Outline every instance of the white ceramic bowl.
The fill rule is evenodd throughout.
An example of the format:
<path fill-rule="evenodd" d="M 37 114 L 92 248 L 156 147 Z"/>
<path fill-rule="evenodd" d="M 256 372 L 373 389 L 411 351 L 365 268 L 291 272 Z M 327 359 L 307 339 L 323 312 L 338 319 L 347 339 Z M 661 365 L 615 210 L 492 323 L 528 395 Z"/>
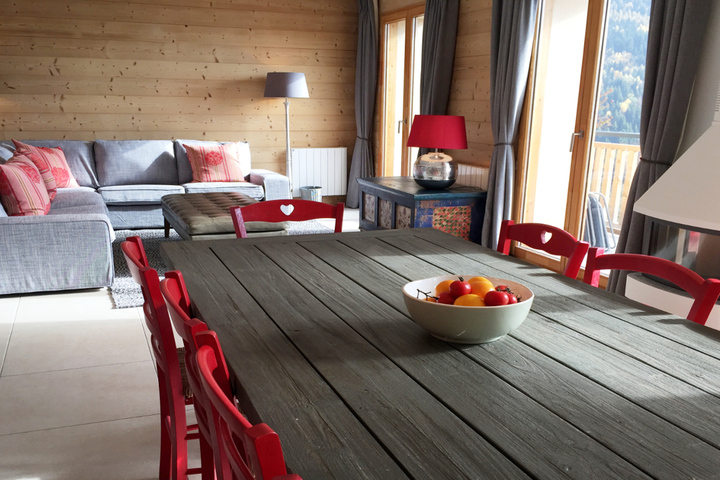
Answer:
<path fill-rule="evenodd" d="M 534 296 L 528 288 L 516 282 L 497 278 L 487 277 L 495 286 L 506 285 L 522 299 L 518 303 L 501 306 L 486 306 L 478 307 L 449 305 L 430 302 L 418 297 L 418 290 L 425 292 L 433 292 L 437 284 L 446 279 L 458 279 L 459 275 L 446 275 L 419 280 L 408 283 L 402 288 L 405 304 L 411 318 L 434 336 L 444 341 L 469 344 L 488 343 L 496 340 L 518 328 L 524 321 L 530 310 Z M 478 275 L 462 275 L 465 280 Z"/>

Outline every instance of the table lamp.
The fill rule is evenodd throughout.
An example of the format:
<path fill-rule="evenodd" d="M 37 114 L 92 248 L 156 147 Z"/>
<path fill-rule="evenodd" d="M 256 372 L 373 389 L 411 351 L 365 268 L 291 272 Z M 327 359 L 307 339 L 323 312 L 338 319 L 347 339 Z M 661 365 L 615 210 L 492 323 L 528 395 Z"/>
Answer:
<path fill-rule="evenodd" d="M 285 98 L 285 117 L 286 139 L 286 176 L 288 177 L 291 197 L 293 196 L 292 171 L 289 129 L 289 98 L 310 98 L 304 73 L 290 72 L 269 72 L 267 75 L 264 93 L 264 97 L 273 98 Z"/>
<path fill-rule="evenodd" d="M 415 163 L 413 170 L 413 177 L 416 183 L 425 188 L 432 189 L 442 189 L 450 187 L 456 181 L 458 168 L 456 162 L 448 155 L 439 151 L 439 149 L 467 149 L 467 141 L 464 116 L 440 115 L 415 115 L 407 143 L 408 147 L 432 148 L 436 150 L 419 157 Z"/>

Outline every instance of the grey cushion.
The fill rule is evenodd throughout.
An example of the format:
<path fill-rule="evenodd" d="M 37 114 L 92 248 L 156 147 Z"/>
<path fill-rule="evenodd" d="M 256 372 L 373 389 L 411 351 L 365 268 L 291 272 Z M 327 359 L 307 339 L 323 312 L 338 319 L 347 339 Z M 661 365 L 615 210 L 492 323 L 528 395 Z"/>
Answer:
<path fill-rule="evenodd" d="M 184 193 L 184 187 L 177 185 L 120 185 L 118 186 L 112 186 L 100 187 L 98 191 L 107 205 L 144 205 L 155 204 L 159 205 L 162 197 L 169 194 Z"/>
<path fill-rule="evenodd" d="M 151 205 L 112 205 L 108 206 L 110 220 L 114 229 L 133 229 L 156 228 L 163 228 L 164 224 L 164 220 L 160 203 Z"/>
<path fill-rule="evenodd" d="M 57 194 L 51 205 L 51 211 L 47 214 L 57 214 L 67 208 L 79 207 L 87 209 L 85 213 L 95 213 L 107 215 L 107 208 L 101 196 L 95 190 L 84 187 L 78 188 L 62 188 L 58 189 Z M 72 212 L 77 214 L 77 211 Z"/>
<path fill-rule="evenodd" d="M 177 159 L 179 184 L 190 183 L 193 179 L 192 170 L 187 156 L 187 152 L 183 144 L 192 145 L 211 146 L 227 144 L 232 142 L 219 142 L 209 141 L 187 140 L 179 139 L 174 141 L 175 155 Z M 249 146 L 248 142 L 244 142 L 244 148 L 241 148 L 240 166 L 242 174 L 246 176 L 249 174 L 251 167 L 251 159 Z"/>
<path fill-rule="evenodd" d="M 249 182 L 191 182 L 182 185 L 187 193 L 199 193 L 222 192 L 234 192 L 246 195 L 256 200 L 261 200 L 265 195 L 264 188 L 260 185 L 256 185 Z"/>
<path fill-rule="evenodd" d="M 52 148 L 60 147 L 63 151 L 71 171 L 80 186 L 96 188 L 99 186 L 93 153 L 93 141 L 67 140 L 19 140 L 32 146 Z M 10 157 L 15 150 L 14 145 L 12 141 L 2 141 L 0 144 L 0 156 L 6 159 Z"/>
<path fill-rule="evenodd" d="M 177 165 L 174 154 L 172 140 L 127 140 L 117 141 L 99 140 L 95 142 L 94 149 L 98 175 L 100 186 L 146 184 L 155 184 L 178 185 Z"/>

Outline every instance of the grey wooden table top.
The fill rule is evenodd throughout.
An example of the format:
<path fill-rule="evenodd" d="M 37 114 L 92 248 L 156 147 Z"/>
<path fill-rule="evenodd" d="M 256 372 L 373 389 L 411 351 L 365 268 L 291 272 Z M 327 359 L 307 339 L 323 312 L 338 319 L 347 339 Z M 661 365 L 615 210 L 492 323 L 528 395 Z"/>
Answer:
<path fill-rule="evenodd" d="M 684 478 L 719 478 L 720 470 L 720 333 L 431 229 L 412 229 L 254 239 L 164 243 L 162 253 L 169 266 L 183 271 L 197 314 L 218 334 L 228 362 L 237 378 L 241 406 L 252 422 L 264 421 L 279 433 L 289 468 L 307 479 L 446 479 L 573 478 L 577 479 Z M 471 346 L 453 345 L 433 338 L 407 318 L 400 287 L 408 281 L 450 273 L 470 273 L 513 280 L 527 285 L 536 294 L 529 317 L 515 332 L 491 344 Z"/>

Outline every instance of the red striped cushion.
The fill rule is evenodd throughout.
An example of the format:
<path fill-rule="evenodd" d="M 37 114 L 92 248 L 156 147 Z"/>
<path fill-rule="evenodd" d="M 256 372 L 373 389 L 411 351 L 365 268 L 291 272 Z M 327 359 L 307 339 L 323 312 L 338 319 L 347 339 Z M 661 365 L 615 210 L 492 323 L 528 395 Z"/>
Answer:
<path fill-rule="evenodd" d="M 9 216 L 23 216 L 46 215 L 50 209 L 51 202 L 39 171 L 32 161 L 27 157 L 16 152 L 12 158 L 0 167 L 0 202 Z"/>
<path fill-rule="evenodd" d="M 40 170 L 40 165 L 48 165 L 58 188 L 76 187 L 80 187 L 70 169 L 63 151 L 60 147 L 55 148 L 37 147 L 26 144 L 13 140 L 17 152 L 29 157 L 36 165 Z"/>
<path fill-rule="evenodd" d="M 207 146 L 195 145 L 190 145 L 182 144 L 186 149 L 188 157 L 193 173 L 193 182 L 223 182 L 228 181 L 237 182 L 244 181 L 244 176 L 240 167 L 240 160 L 239 142 L 220 145 Z"/>

